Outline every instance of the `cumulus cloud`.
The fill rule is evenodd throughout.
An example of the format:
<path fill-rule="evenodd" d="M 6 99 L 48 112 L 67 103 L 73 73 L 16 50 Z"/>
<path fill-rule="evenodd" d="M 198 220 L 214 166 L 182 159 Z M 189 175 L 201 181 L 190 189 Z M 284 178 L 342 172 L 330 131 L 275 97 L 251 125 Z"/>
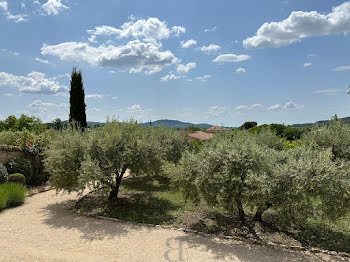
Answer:
<path fill-rule="evenodd" d="M 144 19 L 136 20 L 132 20 L 123 24 L 120 28 L 116 28 L 111 26 L 99 26 L 92 30 L 86 30 L 92 36 L 88 39 L 92 42 L 96 42 L 96 36 L 112 36 L 114 35 L 119 38 L 127 38 L 140 39 L 146 42 L 150 42 L 154 43 L 160 40 L 164 39 L 168 39 L 171 35 L 178 36 L 181 34 L 186 32 L 185 28 L 181 26 L 175 26 L 169 29 L 165 21 L 161 21 L 155 17 L 151 17 L 146 20 Z"/>
<path fill-rule="evenodd" d="M 189 48 L 190 46 L 198 44 L 197 43 L 197 41 L 193 39 L 192 39 L 185 41 L 181 41 L 180 43 L 182 48 Z"/>
<path fill-rule="evenodd" d="M 245 73 L 247 70 L 244 68 L 239 68 L 235 70 L 237 71 L 235 72 L 240 73 Z"/>
<path fill-rule="evenodd" d="M 213 106 L 209 108 L 207 114 L 211 115 L 209 116 L 214 116 L 216 117 L 221 115 L 226 112 L 226 107 L 217 106 Z"/>
<path fill-rule="evenodd" d="M 51 55 L 59 57 L 61 60 L 83 62 L 96 66 L 109 67 L 125 70 L 129 70 L 130 73 L 135 73 L 144 71 L 148 74 L 156 73 L 168 66 L 177 63 L 178 59 L 169 51 L 161 51 L 159 46 L 152 43 L 145 43 L 138 40 L 133 40 L 124 45 L 119 46 L 109 45 L 101 45 L 97 47 L 90 46 L 89 44 L 80 42 L 68 42 L 55 45 L 48 45 L 44 44 L 41 49 L 41 55 Z"/>
<path fill-rule="evenodd" d="M 188 65 L 179 64 L 177 68 L 177 73 L 180 74 L 187 74 L 190 70 L 195 69 L 197 65 L 197 64 L 193 62 L 191 63 L 186 64 Z"/>
<path fill-rule="evenodd" d="M 245 61 L 251 58 L 249 55 L 245 55 L 227 54 L 222 54 L 218 56 L 212 61 L 216 63 L 233 62 L 238 62 Z"/>
<path fill-rule="evenodd" d="M 312 63 L 306 62 L 308 63 L 304 63 L 304 67 L 308 67 L 312 65 Z"/>
<path fill-rule="evenodd" d="M 211 44 L 207 46 L 203 46 L 199 49 L 202 51 L 206 53 L 213 53 L 221 49 L 222 48 L 218 45 L 215 44 Z"/>
<path fill-rule="evenodd" d="M 275 48 L 292 44 L 300 41 L 304 38 L 316 36 L 320 36 L 350 32 L 350 2 L 346 2 L 334 8 L 329 14 L 322 14 L 315 11 L 308 12 L 298 11 L 292 12 L 288 18 L 279 22 L 264 23 L 258 30 L 255 36 L 247 38 L 243 42 L 243 46 L 246 48 Z"/>
<path fill-rule="evenodd" d="M 345 71 L 350 70 L 350 65 L 345 65 L 347 66 L 339 66 L 333 69 L 332 71 L 338 72 L 341 71 Z"/>
<path fill-rule="evenodd" d="M 299 105 L 293 102 L 290 101 L 284 104 L 276 104 L 272 106 L 269 107 L 268 110 L 276 110 L 274 111 L 285 109 L 300 109 L 304 107 L 304 105 Z"/>
<path fill-rule="evenodd" d="M 58 82 L 57 82 L 55 78 L 49 78 L 43 73 L 34 71 L 25 76 L 18 76 L 10 74 L 4 72 L 0 72 L 0 87 L 10 87 L 15 88 L 22 92 L 29 93 L 43 94 L 52 95 L 67 91 L 67 87 L 63 86 Z"/>
<path fill-rule="evenodd" d="M 8 8 L 8 2 L 6 1 L 0 1 L 0 11 L 2 11 L 7 20 L 10 20 L 16 23 L 24 22 L 27 21 L 26 15 L 24 14 L 19 14 L 15 15 L 10 12 Z"/>
<path fill-rule="evenodd" d="M 170 80 L 175 80 L 181 78 L 181 76 L 178 76 L 174 74 L 170 74 L 166 75 L 163 77 L 161 79 L 162 82 L 166 82 Z"/>
<path fill-rule="evenodd" d="M 49 0 L 41 6 L 42 10 L 43 10 L 45 15 L 57 15 L 61 12 L 67 9 L 69 9 L 69 7 L 63 4 L 61 0 Z"/>
<path fill-rule="evenodd" d="M 180 36 L 178 35 L 182 34 L 186 33 L 186 28 L 185 28 L 181 26 L 173 26 L 171 30 L 171 32 L 176 36 Z"/>
<path fill-rule="evenodd" d="M 89 94 L 85 96 L 87 99 L 99 99 L 103 98 L 103 95 L 97 94 Z"/>
<path fill-rule="evenodd" d="M 197 77 L 196 78 L 196 79 L 201 81 L 204 82 L 205 82 L 213 76 L 211 75 L 203 75 L 205 76 Z"/>

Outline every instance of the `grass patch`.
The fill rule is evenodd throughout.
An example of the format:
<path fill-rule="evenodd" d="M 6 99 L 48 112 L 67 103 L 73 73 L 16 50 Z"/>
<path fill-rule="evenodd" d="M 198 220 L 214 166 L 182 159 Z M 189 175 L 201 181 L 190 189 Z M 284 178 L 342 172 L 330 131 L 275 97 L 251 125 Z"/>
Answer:
<path fill-rule="evenodd" d="M 296 246 L 305 246 L 314 247 L 350 253 L 350 215 L 336 223 L 332 221 L 308 221 L 302 225 L 287 225 L 281 222 L 272 210 L 264 214 L 264 223 L 254 223 L 252 219 L 254 214 L 247 212 L 247 219 L 244 223 L 239 221 L 234 217 L 221 208 L 207 206 L 203 203 L 196 205 L 191 202 L 185 201 L 182 195 L 176 188 L 172 188 L 168 180 L 155 180 L 145 177 L 127 178 L 122 183 L 118 201 L 112 203 L 108 201 L 103 197 L 91 194 L 82 198 L 75 207 L 83 213 L 94 215 L 100 215 L 138 223 L 168 225 L 185 228 L 218 235 L 237 235 L 243 237 L 264 241 Z"/>
<path fill-rule="evenodd" d="M 6 208 L 11 207 L 22 205 L 24 203 L 27 192 L 26 188 L 22 185 L 14 183 L 6 183 L 0 185 L 0 211 Z"/>

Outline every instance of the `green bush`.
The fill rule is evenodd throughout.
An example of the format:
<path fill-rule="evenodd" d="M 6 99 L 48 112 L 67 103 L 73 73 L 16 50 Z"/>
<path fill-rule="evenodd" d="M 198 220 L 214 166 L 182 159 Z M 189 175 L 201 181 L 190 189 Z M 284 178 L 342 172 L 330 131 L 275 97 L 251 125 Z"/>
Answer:
<path fill-rule="evenodd" d="M 4 165 L 0 164 L 0 184 L 5 183 L 7 181 L 8 173 L 6 167 Z"/>
<path fill-rule="evenodd" d="M 6 183 L 0 185 L 0 210 L 4 209 L 7 207 L 12 207 L 22 205 L 24 202 L 27 192 L 26 188 L 22 185 L 14 183 Z"/>
<path fill-rule="evenodd" d="M 24 185 L 26 184 L 26 180 L 25 176 L 19 173 L 14 173 L 16 174 L 12 174 L 8 176 L 8 182 L 11 183 L 16 183 Z"/>
<path fill-rule="evenodd" d="M 31 183 L 33 179 L 32 177 L 31 166 L 31 162 L 28 160 L 24 158 L 13 158 L 9 160 L 4 164 L 7 169 L 7 172 L 10 174 L 14 174 L 19 173 L 24 175 L 26 180 L 28 184 L 32 184 Z"/>

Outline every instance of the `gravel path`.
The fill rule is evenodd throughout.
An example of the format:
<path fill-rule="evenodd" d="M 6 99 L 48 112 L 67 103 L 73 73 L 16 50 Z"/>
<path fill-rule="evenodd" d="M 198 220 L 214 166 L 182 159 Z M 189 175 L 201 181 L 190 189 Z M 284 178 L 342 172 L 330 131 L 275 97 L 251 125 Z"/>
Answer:
<path fill-rule="evenodd" d="M 278 250 L 236 242 L 212 239 L 184 233 L 178 231 L 119 223 L 78 216 L 72 209 L 77 198 L 76 194 L 66 195 L 56 195 L 55 191 L 50 191 L 29 197 L 23 206 L 7 210 L 0 213 L 0 262 L 11 261 L 31 262 L 42 261 L 100 261 L 107 262 L 150 261 L 154 262 L 163 261 L 186 261 L 200 262 L 211 261 L 251 261 L 266 262 L 301 261 L 305 262 L 312 261 L 346 261 L 319 255 L 315 255 L 307 253 Z"/>

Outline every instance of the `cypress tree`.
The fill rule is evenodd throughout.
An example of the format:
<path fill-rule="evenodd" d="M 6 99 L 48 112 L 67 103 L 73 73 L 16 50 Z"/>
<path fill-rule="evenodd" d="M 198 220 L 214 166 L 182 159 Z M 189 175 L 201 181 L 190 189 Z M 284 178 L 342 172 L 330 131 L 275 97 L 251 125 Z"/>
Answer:
<path fill-rule="evenodd" d="M 80 70 L 79 73 L 75 67 L 74 66 L 71 76 L 70 102 L 70 111 L 69 120 L 70 122 L 75 121 L 76 125 L 80 126 L 81 128 L 85 128 L 87 127 L 86 116 L 86 112 L 85 95 L 82 78 L 82 73 Z"/>

